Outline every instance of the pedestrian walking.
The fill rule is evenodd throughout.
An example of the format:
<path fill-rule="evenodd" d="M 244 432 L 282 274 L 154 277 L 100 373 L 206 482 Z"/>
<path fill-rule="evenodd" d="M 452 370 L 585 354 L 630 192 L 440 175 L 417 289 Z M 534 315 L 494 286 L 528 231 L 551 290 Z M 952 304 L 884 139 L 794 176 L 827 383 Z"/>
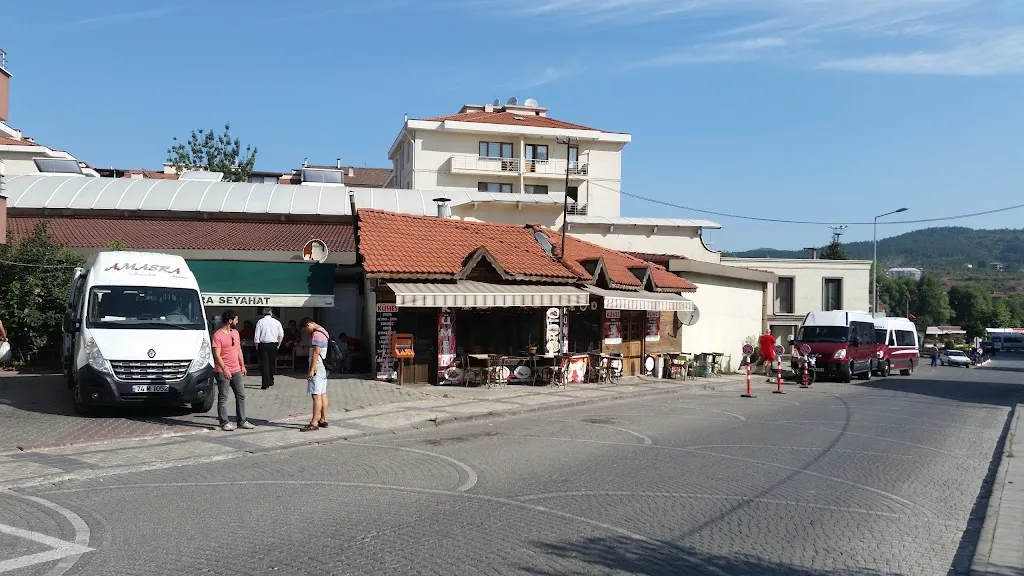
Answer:
<path fill-rule="evenodd" d="M 304 318 L 300 323 L 300 329 L 310 334 L 309 367 L 307 375 L 308 382 L 307 391 L 312 397 L 313 405 L 313 411 L 310 423 L 301 429 L 302 432 L 314 431 L 328 426 L 328 401 L 326 392 L 327 382 L 327 371 L 324 363 L 326 359 L 330 338 L 326 330 L 309 318 Z"/>
<path fill-rule="evenodd" d="M 215 360 L 215 367 L 218 390 L 218 418 L 221 429 L 225 431 L 235 430 L 237 426 L 228 419 L 227 410 L 227 400 L 229 388 L 234 392 L 236 407 L 236 419 L 240 428 L 247 429 L 256 428 L 245 418 L 245 395 L 243 378 L 246 374 L 239 333 L 236 329 L 238 322 L 238 315 L 232 310 L 226 310 L 222 316 L 221 327 L 213 333 L 212 348 Z"/>
<path fill-rule="evenodd" d="M 764 334 L 759 339 L 759 344 L 760 352 L 764 362 L 764 370 L 767 381 L 772 382 L 772 365 L 775 360 L 775 351 L 776 341 L 769 329 L 766 329 Z"/>
<path fill-rule="evenodd" d="M 277 355 L 284 338 L 284 330 L 281 322 L 274 317 L 271 308 L 264 308 L 262 318 L 256 323 L 254 335 L 259 357 L 259 363 L 263 389 L 265 390 L 274 385 Z"/>
<path fill-rule="evenodd" d="M 939 356 L 937 347 L 933 346 L 930 350 L 931 367 L 938 367 L 938 356 Z"/>
<path fill-rule="evenodd" d="M 11 349 L 8 340 L 8 336 L 2 322 L 0 322 L 0 364 L 5 364 L 10 361 L 11 355 Z"/>

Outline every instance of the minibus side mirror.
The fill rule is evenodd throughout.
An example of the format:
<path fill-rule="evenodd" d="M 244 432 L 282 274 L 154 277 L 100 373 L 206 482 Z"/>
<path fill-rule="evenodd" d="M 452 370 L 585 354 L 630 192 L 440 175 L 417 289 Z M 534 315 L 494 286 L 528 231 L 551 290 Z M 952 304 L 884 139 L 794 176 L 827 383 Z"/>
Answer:
<path fill-rule="evenodd" d="M 795 340 L 793 335 L 788 335 L 787 340 L 789 344 L 793 344 L 794 340 Z"/>

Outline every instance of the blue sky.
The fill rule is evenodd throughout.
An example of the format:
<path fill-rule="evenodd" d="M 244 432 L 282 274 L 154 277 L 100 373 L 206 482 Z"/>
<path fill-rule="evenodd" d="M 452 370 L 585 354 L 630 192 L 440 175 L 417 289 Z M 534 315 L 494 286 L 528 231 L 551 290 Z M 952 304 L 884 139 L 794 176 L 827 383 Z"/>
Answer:
<path fill-rule="evenodd" d="M 303 161 L 388 166 L 386 155 L 406 113 L 417 118 L 456 112 L 463 103 L 483 103 L 512 96 L 537 98 L 557 118 L 634 135 L 623 156 L 623 189 L 630 193 L 713 211 L 828 222 L 869 221 L 877 214 L 908 205 L 907 219 L 937 217 L 1020 203 L 1024 166 L 1024 3 L 1001 0 L 471 0 L 294 0 L 290 2 L 185 0 L 8 2 L 4 8 L 5 34 L 0 40 L 13 74 L 10 124 L 45 144 L 66 149 L 95 166 L 158 168 L 173 137 L 231 121 L 234 134 L 259 148 L 257 168 L 287 171 Z M 826 225 L 779 225 L 711 216 L 724 226 L 709 235 L 715 249 L 794 248 L 828 242 Z M 625 216 L 707 217 L 626 197 L 622 202 Z M 1021 227 L 1022 209 L 955 223 L 984 228 Z M 871 239 L 871 226 L 850 226 L 846 240 Z M 898 234 L 924 225 L 880 226 L 880 236 Z"/>

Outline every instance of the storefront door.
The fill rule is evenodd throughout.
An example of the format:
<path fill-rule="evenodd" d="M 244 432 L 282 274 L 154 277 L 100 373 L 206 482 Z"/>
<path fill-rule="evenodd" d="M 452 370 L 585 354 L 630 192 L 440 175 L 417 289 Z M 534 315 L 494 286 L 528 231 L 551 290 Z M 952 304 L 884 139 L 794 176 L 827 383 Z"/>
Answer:
<path fill-rule="evenodd" d="M 646 326 L 646 313 L 642 311 L 622 311 L 622 347 L 624 360 L 623 367 L 623 375 L 630 376 L 641 375 L 644 356 L 644 341 Z"/>

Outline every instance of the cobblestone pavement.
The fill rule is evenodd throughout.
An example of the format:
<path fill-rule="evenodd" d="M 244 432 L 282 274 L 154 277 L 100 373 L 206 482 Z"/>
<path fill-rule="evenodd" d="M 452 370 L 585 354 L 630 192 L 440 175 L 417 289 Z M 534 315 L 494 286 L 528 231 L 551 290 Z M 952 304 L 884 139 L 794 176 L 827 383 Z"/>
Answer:
<path fill-rule="evenodd" d="M 127 574 L 752 574 L 841 575 L 966 573 L 980 525 L 979 498 L 1010 408 L 1022 399 L 1024 362 L 1002 359 L 978 370 L 922 369 L 914 375 L 847 385 L 826 383 L 780 396 L 761 391 L 755 399 L 740 399 L 734 382 L 711 389 L 692 387 L 661 395 L 338 441 L 321 430 L 321 443 L 282 450 L 256 451 L 258 435 L 213 434 L 144 449 L 189 450 L 197 457 L 187 465 L 158 469 L 132 468 L 124 449 L 75 448 L 37 453 L 86 470 L 112 458 L 125 466 L 123 473 L 17 486 L 0 495 L 0 571 L 20 575 Z"/>
<path fill-rule="evenodd" d="M 80 417 L 73 412 L 70 395 L 62 377 L 50 375 L 0 376 L 0 454 L 19 448 L 104 442 L 114 440 L 190 433 L 216 425 L 216 407 L 206 414 L 194 414 L 185 408 L 158 408 L 103 411 L 98 417 Z M 305 393 L 306 383 L 296 377 L 278 376 L 276 385 L 268 390 L 260 390 L 259 374 L 246 377 L 247 414 L 250 418 L 260 421 L 270 421 L 310 411 L 310 399 Z M 433 397 L 414 387 L 400 387 L 387 383 L 355 379 L 331 379 L 328 389 L 329 402 L 336 409 L 342 411 Z M 231 413 L 235 411 L 231 401 Z"/>

